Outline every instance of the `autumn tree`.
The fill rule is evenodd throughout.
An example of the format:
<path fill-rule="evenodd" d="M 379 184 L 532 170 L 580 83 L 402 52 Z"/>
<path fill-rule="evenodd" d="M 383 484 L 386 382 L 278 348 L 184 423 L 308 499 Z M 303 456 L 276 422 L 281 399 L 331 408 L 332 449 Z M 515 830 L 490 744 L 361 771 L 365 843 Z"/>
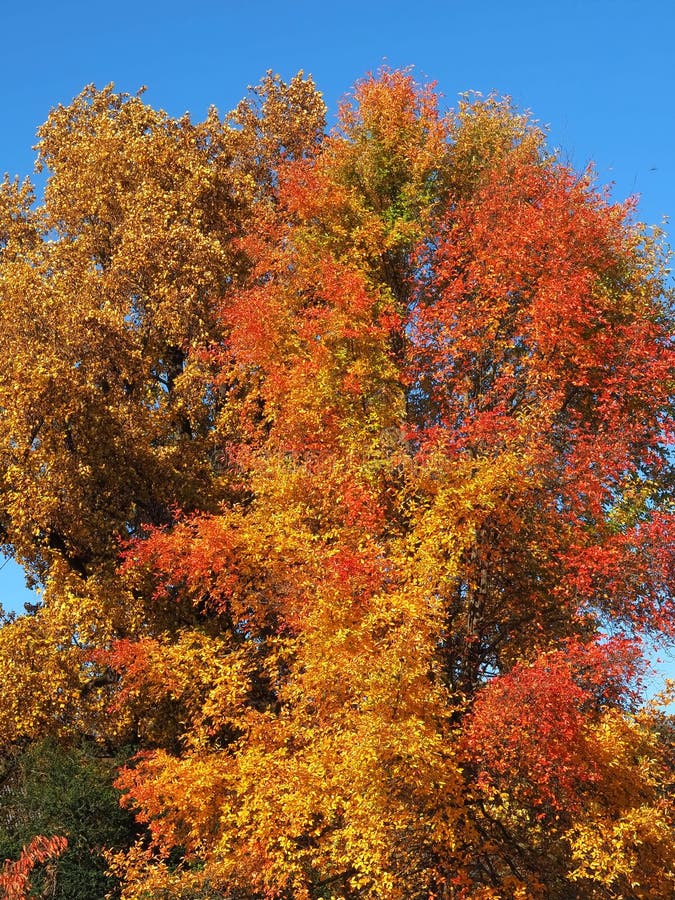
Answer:
<path fill-rule="evenodd" d="M 270 75 L 226 122 L 213 109 L 204 123 L 173 119 L 135 97 L 87 88 L 68 108 L 56 107 L 39 133 L 37 166 L 48 172 L 43 203 L 35 205 L 31 185 L 6 179 L 0 190 L 0 340 L 2 344 L 0 470 L 0 527 L 4 545 L 44 590 L 44 601 L 36 615 L 4 629 L 0 638 L 9 648 L 0 665 L 8 693 L 0 717 L 5 742 L 61 727 L 97 734 L 107 673 L 93 668 L 88 649 L 135 633 L 168 614 L 167 628 L 193 611 L 158 608 L 122 586 L 116 572 L 121 540 L 173 520 L 173 509 L 215 511 L 221 501 L 235 502 L 241 491 L 222 466 L 215 425 L 223 399 L 211 388 L 210 362 L 200 351 L 223 338 L 217 301 L 251 266 L 238 243 L 256 204 L 266 203 L 280 159 L 310 153 L 322 128 L 323 106 L 311 82 L 299 76 L 288 85 Z M 29 653 L 13 653 L 16 645 L 28 647 Z"/>
<path fill-rule="evenodd" d="M 126 900 L 146 898 L 450 898 L 454 900 L 666 898 L 675 886 L 667 716 L 640 701 L 641 639 L 673 634 L 673 316 L 660 237 L 634 222 L 632 203 L 617 204 L 547 151 L 541 130 L 504 100 L 466 96 L 453 113 L 441 113 L 433 86 L 419 86 L 409 73 L 385 71 L 358 83 L 332 132 L 323 133 L 321 102 L 309 81 L 271 78 L 224 123 L 214 113 L 200 126 L 153 112 L 138 99 L 88 89 L 69 109 L 57 109 L 41 132 L 40 160 L 52 170 L 43 205 L 34 210 L 28 188 L 6 183 L 0 286 L 11 344 L 1 382 L 16 398 L 1 403 L 6 423 L 4 517 L 7 544 L 45 583 L 44 606 L 0 631 L 0 671 L 10 687 L 0 706 L 7 743 L 74 731 L 111 745 L 131 739 L 141 751 L 116 780 L 143 833 L 134 848 L 109 856 Z M 40 667 L 16 652 L 19 641 L 39 652 Z"/>

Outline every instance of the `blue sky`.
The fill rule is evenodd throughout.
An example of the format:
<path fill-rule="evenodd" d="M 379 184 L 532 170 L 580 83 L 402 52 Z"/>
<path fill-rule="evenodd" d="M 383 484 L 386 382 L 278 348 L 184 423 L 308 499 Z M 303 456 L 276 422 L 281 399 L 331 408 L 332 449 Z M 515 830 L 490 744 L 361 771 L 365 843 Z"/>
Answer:
<path fill-rule="evenodd" d="M 675 2 L 668 0 L 570 0 L 546 3 L 541 0 L 427 0 L 420 2 L 369 0 L 329 3 L 210 0 L 177 3 L 172 0 L 121 0 L 102 6 L 80 0 L 18 2 L 7 0 L 2 4 L 3 45 L 0 60 L 0 173 L 31 174 L 36 131 L 54 104 L 68 102 L 89 82 L 101 86 L 113 81 L 119 89 L 133 92 L 146 84 L 146 101 L 175 115 L 188 111 L 201 119 L 212 103 L 225 112 L 270 68 L 289 78 L 299 69 L 312 73 L 333 114 L 337 101 L 359 77 L 385 63 L 394 66 L 414 65 L 419 76 L 435 80 L 450 106 L 460 92 L 471 90 L 506 94 L 550 128 L 550 141 L 578 169 L 594 161 L 600 182 L 613 182 L 616 198 L 640 194 L 639 218 L 654 225 L 675 212 Z M 22 608 L 22 575 L 10 561 L 0 572 L 0 602 L 7 608 Z"/>

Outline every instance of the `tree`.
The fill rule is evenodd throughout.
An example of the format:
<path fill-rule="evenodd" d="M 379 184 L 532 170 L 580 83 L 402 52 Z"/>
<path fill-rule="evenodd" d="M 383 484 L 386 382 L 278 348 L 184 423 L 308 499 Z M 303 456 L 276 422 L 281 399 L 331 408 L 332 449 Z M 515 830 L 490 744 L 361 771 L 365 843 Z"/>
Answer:
<path fill-rule="evenodd" d="M 433 87 L 417 85 L 409 73 L 385 71 L 358 83 L 333 132 L 320 136 L 317 99 L 306 82 L 267 79 L 262 112 L 243 105 L 229 130 L 210 117 L 195 165 L 205 185 L 194 237 L 185 235 L 186 269 L 166 221 L 134 205 L 127 240 L 136 242 L 139 218 L 153 253 L 119 251 L 120 259 L 147 259 L 158 296 L 176 297 L 171 318 L 164 320 L 132 291 L 119 327 L 135 336 L 141 305 L 144 334 L 168 328 L 148 370 L 155 385 L 139 408 L 129 444 L 153 465 L 143 470 L 150 504 L 133 478 L 119 510 L 84 522 L 81 544 L 32 529 L 32 542 L 20 543 L 19 512 L 8 513 L 17 552 L 48 578 L 43 610 L 0 633 L 2 666 L 15 666 L 11 651 L 22 628 L 43 639 L 45 659 L 65 672 L 68 712 L 20 713 L 18 700 L 0 710 L 20 735 L 78 729 L 114 743 L 132 737 L 141 751 L 116 781 L 145 832 L 135 846 L 110 858 L 127 900 L 154 897 L 423 898 L 660 898 L 673 890 L 668 719 L 639 703 L 640 636 L 672 635 L 673 510 L 672 506 L 673 318 L 659 238 L 633 222 L 631 204 L 617 205 L 546 151 L 542 133 L 504 100 L 465 98 L 455 114 L 441 115 Z M 61 154 L 91 132 L 79 120 L 112 99 L 91 92 L 51 120 L 73 123 L 41 152 L 58 182 Z M 22 472 L 38 498 L 68 454 L 68 427 L 51 449 L 35 434 Z M 48 297 L 57 267 L 24 264 L 41 291 L 14 272 L 18 237 L 7 239 L 1 266 L 8 297 Z M 135 125 L 108 154 L 113 168 L 126 159 L 141 184 L 156 165 L 134 146 L 149 133 Z M 85 240 L 64 233 L 59 250 L 104 284 L 109 272 Z M 149 209 L 193 194 L 184 168 L 162 189 L 160 164 L 147 186 Z M 218 234 L 218 267 L 201 251 L 205 212 L 232 225 Z M 182 305 L 180 284 L 199 305 L 197 332 Z M 68 208 L 82 202 L 79 223 L 94 216 L 76 184 Z M 116 405 L 100 379 L 95 384 L 102 415 Z M 84 377 L 83 344 L 74 343 L 74 380 Z M 115 106 L 155 120 L 137 98 Z M 181 347 L 180 369 L 170 375 L 168 347 Z M 23 235 L 29 211 L 8 220 Z M 12 494 L 19 511 L 30 495 L 23 487 Z M 113 572 L 118 539 L 124 540 L 123 564 Z M 111 459 L 111 486 L 125 467 Z M 160 115 L 162 134 L 179 127 Z M 27 443 L 8 438 L 14 456 Z"/>
<path fill-rule="evenodd" d="M 112 773 L 119 760 L 97 758 L 84 749 L 59 745 L 49 739 L 35 743 L 22 752 L 4 759 L 0 800 L 0 859 L 20 857 L 22 848 L 34 846 L 40 835 L 58 835 L 62 843 L 57 859 L 39 874 L 32 873 L 32 896 L 47 896 L 62 900 L 92 900 L 96 898 L 120 896 L 116 884 L 106 873 L 107 865 L 102 852 L 108 847 L 121 848 L 132 844 L 137 835 L 132 816 L 120 808 L 118 793 L 111 787 Z M 42 850 L 47 842 L 43 837 Z"/>
<path fill-rule="evenodd" d="M 150 526 L 170 523 L 174 508 L 216 511 L 221 500 L 235 501 L 237 494 L 220 462 L 215 426 L 222 400 L 211 391 L 208 363 L 200 350 L 222 337 L 216 301 L 250 265 L 237 243 L 252 213 L 253 199 L 263 205 L 280 156 L 310 152 L 322 124 L 323 106 L 311 82 L 299 76 L 287 85 L 271 75 L 228 121 L 221 121 L 214 109 L 200 125 L 155 111 L 135 97 L 87 88 L 68 108 L 56 107 L 39 133 L 38 166 L 50 170 L 43 204 L 34 206 L 31 184 L 5 181 L 0 191 L 0 340 L 2 344 L 0 470 L 0 530 L 5 546 L 44 589 L 43 603 L 36 616 L 9 626 L 0 639 L 9 647 L 0 664 L 11 693 L 0 711 L 6 742 L 63 728 L 98 734 L 107 724 L 107 674 L 94 668 L 87 650 L 141 630 L 163 616 L 148 599 L 127 590 L 116 574 L 120 542 Z M 170 621 L 192 614 L 167 609 Z M 24 643 L 30 654 L 12 651 Z"/>

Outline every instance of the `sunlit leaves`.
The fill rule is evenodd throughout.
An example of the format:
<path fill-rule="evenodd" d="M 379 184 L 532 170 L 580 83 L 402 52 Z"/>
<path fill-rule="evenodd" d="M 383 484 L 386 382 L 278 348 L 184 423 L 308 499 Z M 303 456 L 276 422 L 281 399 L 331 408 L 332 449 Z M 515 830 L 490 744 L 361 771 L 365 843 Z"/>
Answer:
<path fill-rule="evenodd" d="M 419 86 L 409 73 L 385 71 L 361 80 L 340 110 L 337 127 L 325 134 L 323 104 L 310 79 L 271 76 L 224 122 L 212 111 L 201 125 L 155 112 L 138 98 L 87 89 L 70 107 L 56 109 L 40 133 L 40 157 L 51 173 L 43 205 L 32 210 L 29 188 L 5 183 L 0 231 L 5 360 L 0 390 L 5 429 L 3 514 L 7 541 L 46 583 L 43 611 L 2 629 L 0 666 L 11 686 L 0 705 L 8 742 L 76 731 L 95 741 L 131 741 L 141 750 L 116 781 L 144 832 L 134 849 L 110 854 L 111 868 L 125 880 L 124 897 L 365 898 L 376 900 L 654 897 L 672 875 L 667 756 L 659 713 L 639 709 L 639 634 L 673 634 L 672 317 L 658 237 L 633 224 L 631 204 L 618 205 L 545 151 L 541 130 L 504 100 L 467 98 L 445 116 L 432 86 Z M 15 656 L 22 640 L 43 663 L 38 673 Z"/>

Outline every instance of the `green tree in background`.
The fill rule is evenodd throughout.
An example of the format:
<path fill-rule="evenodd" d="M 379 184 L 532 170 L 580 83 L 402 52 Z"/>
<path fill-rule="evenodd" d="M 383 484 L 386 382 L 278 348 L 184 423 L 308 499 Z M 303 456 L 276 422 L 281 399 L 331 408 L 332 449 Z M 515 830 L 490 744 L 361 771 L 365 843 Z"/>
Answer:
<path fill-rule="evenodd" d="M 112 787 L 112 774 L 121 760 L 96 757 L 84 749 L 62 746 L 50 739 L 34 743 L 22 752 L 3 760 L 0 787 L 0 859 L 16 858 L 35 836 L 58 834 L 67 838 L 68 846 L 59 858 L 51 861 L 34 874 L 31 897 L 48 896 L 54 900 L 100 900 L 107 895 L 113 898 L 119 895 L 115 879 L 106 873 L 107 864 L 102 852 L 107 847 L 119 848 L 129 844 L 137 833 L 132 816 L 118 806 L 119 792 Z"/>

